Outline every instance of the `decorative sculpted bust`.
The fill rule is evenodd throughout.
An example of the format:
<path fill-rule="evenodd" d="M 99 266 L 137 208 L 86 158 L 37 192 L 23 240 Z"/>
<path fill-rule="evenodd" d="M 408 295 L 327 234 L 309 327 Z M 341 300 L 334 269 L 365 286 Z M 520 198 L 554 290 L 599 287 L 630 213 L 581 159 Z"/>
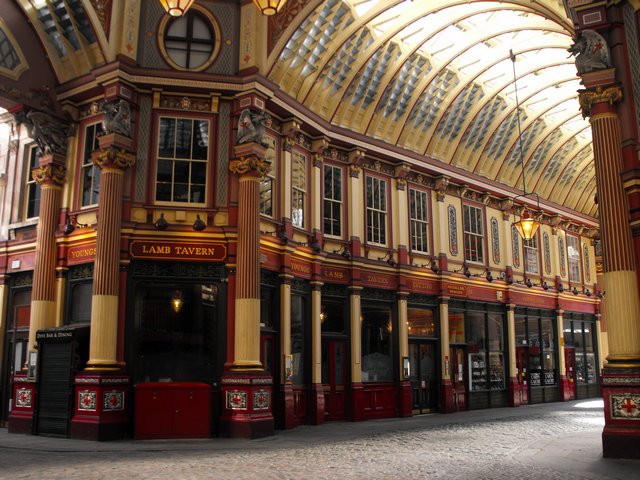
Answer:
<path fill-rule="evenodd" d="M 263 139 L 264 135 L 265 126 L 271 118 L 269 114 L 263 111 L 255 112 L 249 109 L 244 109 L 241 113 L 239 119 L 238 126 L 237 143 L 238 145 L 246 143 L 254 142 L 262 145 L 267 146 Z"/>

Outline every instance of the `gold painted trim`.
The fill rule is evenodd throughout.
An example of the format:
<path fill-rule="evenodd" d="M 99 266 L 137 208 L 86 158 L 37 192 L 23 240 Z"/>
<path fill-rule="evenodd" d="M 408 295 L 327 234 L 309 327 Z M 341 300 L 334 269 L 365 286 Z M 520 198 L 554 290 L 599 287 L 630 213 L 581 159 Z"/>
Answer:
<path fill-rule="evenodd" d="M 17 55 L 19 60 L 19 64 L 15 69 L 11 70 L 4 67 L 0 67 L 0 73 L 14 80 L 18 81 L 23 72 L 30 68 L 25 56 L 16 39 L 6 23 L 1 17 L 0 20 L 0 28 L 8 39 Z"/>

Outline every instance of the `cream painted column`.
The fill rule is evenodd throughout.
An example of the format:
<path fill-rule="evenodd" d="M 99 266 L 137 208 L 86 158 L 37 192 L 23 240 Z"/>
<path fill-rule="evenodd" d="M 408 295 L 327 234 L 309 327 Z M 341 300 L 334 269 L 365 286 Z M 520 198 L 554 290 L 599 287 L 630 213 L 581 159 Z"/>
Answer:
<path fill-rule="evenodd" d="M 437 181 L 435 186 L 437 205 L 437 217 L 434 222 L 434 224 L 440 226 L 434 230 L 440 234 L 435 237 L 439 245 L 434 245 L 433 253 L 438 252 L 440 256 L 447 257 L 448 243 L 448 219 L 445 201 L 449 179 L 448 177 L 441 177 L 435 180 Z"/>
<path fill-rule="evenodd" d="M 408 211 L 409 207 L 407 185 L 406 177 L 411 168 L 407 165 L 401 165 L 395 168 L 396 197 L 393 203 L 394 211 L 391 218 L 399 220 L 393 222 L 393 235 L 396 248 L 401 245 L 409 248 L 410 244 L 409 231 L 410 216 Z"/>
<path fill-rule="evenodd" d="M 398 292 L 398 325 L 399 347 L 399 354 L 400 376 L 400 380 L 408 380 L 403 377 L 403 358 L 409 356 L 408 337 L 408 299 L 409 292 Z"/>
<path fill-rule="evenodd" d="M 283 137 L 283 153 L 281 159 L 278 180 L 280 187 L 280 214 L 283 219 L 291 220 L 291 215 L 292 202 L 291 198 L 292 180 L 292 151 L 295 141 L 292 136 L 300 126 L 296 121 L 292 121 L 283 127 L 283 131 L 286 127 L 291 132 L 289 136 Z"/>
<path fill-rule="evenodd" d="M 324 193 L 323 189 L 324 183 L 324 173 L 323 164 L 324 160 L 323 153 L 329 145 L 329 139 L 325 137 L 313 140 L 311 148 L 313 155 L 312 159 L 311 180 L 310 185 L 311 189 L 309 198 L 315 200 L 310 202 L 310 206 L 311 232 L 321 232 L 323 228 L 322 221 L 322 213 Z"/>
<path fill-rule="evenodd" d="M 87 370 L 119 370 L 117 359 L 118 316 L 119 293 L 120 243 L 124 176 L 125 170 L 135 164 L 135 156 L 117 147 L 119 134 L 110 134 L 100 138 L 101 150 L 93 153 L 92 160 L 101 170 L 100 190 L 98 200 L 99 209 L 96 242 L 96 261 L 94 265 L 94 274 L 91 313 L 90 348 Z"/>
<path fill-rule="evenodd" d="M 556 333 L 558 340 L 558 355 L 559 375 L 564 376 L 568 378 L 568 372 L 566 372 L 565 348 L 564 343 L 564 320 L 563 316 L 564 312 L 562 309 L 558 309 L 556 317 Z"/>
<path fill-rule="evenodd" d="M 312 308 L 312 329 L 311 333 L 312 343 L 312 376 L 311 380 L 312 384 L 322 384 L 321 357 L 321 314 L 322 290 L 323 282 L 311 282 L 312 290 L 311 306 Z"/>
<path fill-rule="evenodd" d="M 281 358 L 284 359 L 287 355 L 291 355 L 291 285 L 292 275 L 285 274 L 281 274 L 280 297 L 280 342 Z M 285 360 L 281 362 L 281 375 L 280 384 L 290 383 L 290 379 L 287 379 L 287 373 L 285 369 Z"/>
<path fill-rule="evenodd" d="M 63 269 L 58 268 L 56 271 L 56 307 L 55 326 L 58 327 L 63 325 L 65 301 L 68 281 L 67 277 L 68 271 L 68 267 Z"/>
<path fill-rule="evenodd" d="M 351 208 L 347 208 L 347 215 L 351 238 L 355 237 L 363 241 L 365 232 L 364 225 L 364 219 L 363 208 L 355 208 L 363 204 L 364 198 L 363 194 L 364 190 L 363 186 L 364 180 L 360 175 L 362 171 L 360 164 L 364 158 L 365 154 L 364 150 L 357 149 L 349 152 L 349 158 L 348 199 L 348 204 Z"/>
<path fill-rule="evenodd" d="M 350 294 L 349 298 L 350 306 L 350 315 L 351 323 L 350 327 L 351 347 L 351 368 L 352 374 L 351 379 L 353 383 L 361 383 L 362 379 L 361 360 L 361 295 L 362 287 L 353 287 L 349 287 Z"/>
<path fill-rule="evenodd" d="M 441 377 L 444 382 L 448 382 L 450 378 L 449 375 L 449 363 L 453 360 L 449 358 L 450 350 L 449 322 L 448 297 L 442 297 L 439 307 L 440 338 L 441 356 Z"/>
<path fill-rule="evenodd" d="M 34 169 L 32 173 L 33 178 L 41 187 L 39 220 L 37 228 L 36 241 L 37 246 L 34 264 L 28 351 L 36 351 L 36 331 L 43 329 L 55 327 L 56 310 L 55 283 L 56 247 L 55 233 L 58 226 L 62 187 L 66 173 L 66 169 L 63 165 L 65 159 L 59 154 L 48 153 L 41 156 L 39 167 Z"/>
<path fill-rule="evenodd" d="M 518 373 L 517 369 L 516 346 L 515 321 L 515 304 L 507 304 L 507 324 L 508 344 L 509 366 L 508 372 L 510 379 L 517 379 Z"/>
<path fill-rule="evenodd" d="M 619 119 L 614 105 L 622 99 L 622 88 L 613 84 L 604 88 L 600 85 L 580 92 L 580 103 L 584 117 L 589 115 L 593 136 L 594 161 L 599 201 L 598 205 L 603 246 L 604 274 L 607 295 L 603 303 L 606 307 L 609 348 L 606 368 L 640 368 L 640 299 L 638 293 L 637 271 L 633 240 L 629 223 L 629 204 L 620 175 L 624 170 L 623 162 Z"/>
<path fill-rule="evenodd" d="M 260 180 L 269 170 L 270 166 L 264 159 L 265 147 L 252 143 L 237 146 L 236 148 L 246 153 L 231 161 L 229 167 L 231 172 L 239 175 L 237 268 L 235 309 L 234 354 L 231 369 L 238 371 L 263 370 L 260 360 L 260 220 L 259 216 Z"/>
<path fill-rule="evenodd" d="M 512 234 L 512 225 L 510 215 L 507 209 L 508 207 L 507 205 L 508 201 L 506 200 L 502 206 L 503 226 L 503 235 L 504 239 L 501 243 L 501 248 L 504 255 L 505 266 L 509 268 L 513 268 L 513 257 Z"/>

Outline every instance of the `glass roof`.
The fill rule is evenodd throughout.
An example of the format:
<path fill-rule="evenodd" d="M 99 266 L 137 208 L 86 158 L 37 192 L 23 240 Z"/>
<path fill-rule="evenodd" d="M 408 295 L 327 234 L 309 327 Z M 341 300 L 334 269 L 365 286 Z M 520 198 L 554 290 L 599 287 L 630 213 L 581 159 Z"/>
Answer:
<path fill-rule="evenodd" d="M 282 48 L 272 53 L 269 76 L 280 88 L 331 123 L 422 155 L 426 162 L 442 162 L 522 190 L 522 178 L 516 109 L 516 87 L 519 106 L 522 154 L 527 185 L 548 200 L 594 216 L 598 210 L 594 203 L 595 185 L 590 126 L 580 113 L 576 92 L 581 88 L 573 60 L 567 51 L 572 42 L 572 29 L 560 1 L 544 1 L 364 0 L 309 0 L 316 7 L 304 10 L 307 16 L 294 19 Z"/>

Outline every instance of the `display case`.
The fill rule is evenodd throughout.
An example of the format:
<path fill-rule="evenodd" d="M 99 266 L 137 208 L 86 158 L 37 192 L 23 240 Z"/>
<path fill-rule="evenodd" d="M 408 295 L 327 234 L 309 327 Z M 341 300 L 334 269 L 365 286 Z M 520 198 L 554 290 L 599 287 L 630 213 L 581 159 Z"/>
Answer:
<path fill-rule="evenodd" d="M 471 391 L 482 390 L 488 390 L 487 377 L 487 368 L 484 354 L 480 353 L 471 353 L 469 356 L 469 387 Z"/>
<path fill-rule="evenodd" d="M 490 354 L 490 386 L 491 390 L 501 390 L 505 389 L 505 378 L 504 357 L 502 353 L 492 352 Z"/>

